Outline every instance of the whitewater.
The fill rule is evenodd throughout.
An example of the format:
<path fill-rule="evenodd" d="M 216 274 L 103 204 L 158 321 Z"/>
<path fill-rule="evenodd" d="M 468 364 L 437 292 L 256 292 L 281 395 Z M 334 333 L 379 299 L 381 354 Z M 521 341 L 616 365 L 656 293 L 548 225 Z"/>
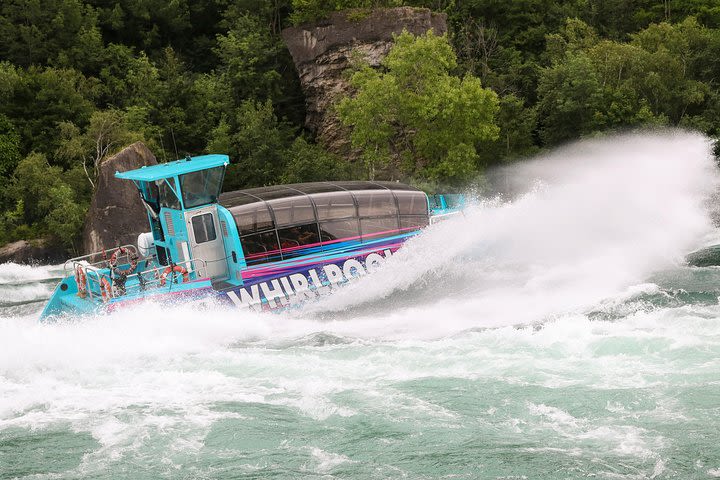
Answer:
<path fill-rule="evenodd" d="M 720 243 L 718 190 L 720 177 L 710 140 L 696 133 L 664 130 L 586 140 L 488 174 L 485 190 L 463 216 L 435 225 L 411 240 L 377 272 L 361 278 L 331 296 L 281 314 L 260 314 L 213 304 L 143 305 L 105 315 L 38 324 L 38 315 L 62 273 L 62 266 L 0 265 L 0 479 L 315 478 L 434 478 L 571 479 L 720 478 L 720 266 L 689 266 L 686 254 Z"/>

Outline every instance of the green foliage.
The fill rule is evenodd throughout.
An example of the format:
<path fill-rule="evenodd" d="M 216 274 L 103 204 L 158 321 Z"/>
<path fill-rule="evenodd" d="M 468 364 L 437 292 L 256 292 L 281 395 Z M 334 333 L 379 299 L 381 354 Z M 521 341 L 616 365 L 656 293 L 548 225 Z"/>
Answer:
<path fill-rule="evenodd" d="M 291 21 L 296 25 L 301 23 L 310 22 L 328 17 L 330 13 L 341 10 L 354 9 L 363 9 L 395 7 L 408 3 L 402 0 L 292 0 L 293 12 L 291 16 Z M 350 12 L 351 19 L 360 20 L 363 16 L 357 17 L 358 12 Z"/>
<path fill-rule="evenodd" d="M 689 33 L 699 34 L 703 30 L 692 21 L 676 26 L 665 24 L 653 25 L 635 35 L 631 44 L 599 39 L 593 30 L 578 20 L 568 22 L 567 28 L 559 35 L 550 37 L 548 44 L 552 65 L 542 71 L 538 89 L 541 135 L 546 144 L 555 144 L 600 130 L 652 124 L 681 124 L 688 113 L 706 102 L 710 91 L 709 85 L 688 77 L 687 59 L 690 52 Z"/>
<path fill-rule="evenodd" d="M 124 45 L 110 44 L 106 50 L 106 61 L 99 73 L 99 79 L 101 83 L 98 105 L 102 107 L 111 106 L 122 108 L 133 105 L 146 106 L 153 105 L 160 94 L 162 84 L 158 67 L 151 61 L 144 52 L 137 54 L 130 48 Z"/>
<path fill-rule="evenodd" d="M 90 184 L 94 186 L 94 182 L 97 177 L 99 166 L 102 161 L 128 145 L 138 141 L 143 141 L 150 147 L 154 147 L 152 139 L 146 139 L 142 132 L 134 129 L 145 125 L 144 111 L 138 107 L 125 111 L 113 109 L 103 111 L 97 111 L 93 113 L 87 126 L 82 130 L 71 122 L 61 122 L 58 126 L 60 143 L 55 152 L 55 157 L 66 168 L 81 165 Z"/>
<path fill-rule="evenodd" d="M 522 99 L 513 94 L 510 94 L 500 98 L 499 111 L 497 115 L 497 124 L 500 129 L 499 137 L 495 140 L 482 142 L 479 149 L 484 153 L 483 157 L 487 162 L 486 166 L 490 166 L 501 161 L 506 161 L 528 156 L 538 151 L 538 147 L 534 142 L 533 134 L 537 125 L 537 114 L 536 109 L 526 107 Z"/>
<path fill-rule="evenodd" d="M 344 159 L 326 151 L 317 145 L 310 143 L 303 137 L 297 137 L 287 153 L 287 163 L 284 167 L 280 179 L 280 183 L 294 183 L 335 180 L 348 180 L 358 176 L 353 174 L 350 164 Z"/>
<path fill-rule="evenodd" d="M 48 233 L 59 241 L 63 245 L 77 252 L 76 244 L 87 212 L 87 205 L 82 205 L 75 202 L 75 195 L 71 187 L 64 183 L 59 183 L 47 189 L 47 195 L 40 204 L 47 213 L 44 221 L 47 226 Z"/>
<path fill-rule="evenodd" d="M 0 114 L 0 177 L 11 173 L 15 168 L 20 160 L 20 137 L 16 131 L 14 126 L 8 117 Z"/>
<path fill-rule="evenodd" d="M 34 153 L 29 155 L 20 162 L 15 170 L 10 188 L 15 194 L 16 200 L 15 209 L 4 216 L 5 228 L 11 227 L 16 230 L 10 239 L 31 230 L 35 234 L 50 236 L 69 248 L 74 248 L 79 235 L 87 208 L 87 204 L 77 202 L 73 189 L 65 182 L 62 168 L 49 165 L 45 155 Z M 33 228 L 29 229 L 30 224 Z"/>
<path fill-rule="evenodd" d="M 97 26 L 97 11 L 80 0 L 45 0 L 41 2 L 30 0 L 4 0 L 0 6 L 0 58 L 22 67 L 45 64 L 63 68 L 74 68 L 86 72 L 96 70 L 102 58 L 103 42 Z"/>
<path fill-rule="evenodd" d="M 43 219 L 46 213 L 47 198 L 49 190 L 59 179 L 63 171 L 58 167 L 50 166 L 45 156 L 37 153 L 32 153 L 23 159 L 18 165 L 14 173 L 13 183 L 11 188 L 17 192 L 17 200 L 23 203 L 22 220 L 29 224 Z"/>
<path fill-rule="evenodd" d="M 235 161 L 229 166 L 226 174 L 224 188 L 229 191 L 253 185 L 265 185 L 277 182 L 286 161 L 286 151 L 294 136 L 293 129 L 285 123 L 277 120 L 272 104 L 269 100 L 264 102 L 244 101 L 229 118 L 224 118 L 212 133 L 207 148 L 208 152 L 227 152 Z"/>
<path fill-rule="evenodd" d="M 5 68 L 0 67 L 4 72 L 0 72 L 0 78 L 3 78 L 3 95 L 8 101 L 0 103 L 0 113 L 10 118 L 21 138 L 21 151 L 26 152 L 33 150 L 49 154 L 57 147 L 56 125 L 65 120 L 80 125 L 86 124 L 94 108 L 91 98 L 95 96 L 95 83 L 86 78 L 76 70 L 32 67 L 26 70 L 16 70 L 4 64 Z"/>
<path fill-rule="evenodd" d="M 467 75 L 463 78 L 452 76 L 449 72 L 456 67 L 456 57 L 446 38 L 437 36 L 430 32 L 418 38 L 404 32 L 395 38 L 395 45 L 383 62 L 386 72 L 379 72 L 366 66 L 352 76 L 351 84 L 358 90 L 353 98 L 343 99 L 338 108 L 341 120 L 352 128 L 351 138 L 353 147 L 359 148 L 372 176 L 377 168 L 389 168 L 406 176 L 421 176 L 448 181 L 460 181 L 476 170 L 480 160 L 474 145 L 479 141 L 497 138 L 499 131 L 493 120 L 498 108 L 498 99 L 495 93 L 482 87 L 478 78 Z"/>
<path fill-rule="evenodd" d="M 281 78 L 277 70 L 277 59 L 284 46 L 266 30 L 260 27 L 260 19 L 248 14 L 233 19 L 227 34 L 218 36 L 215 52 L 220 61 L 221 67 L 220 71 L 231 90 L 237 101 L 247 98 L 275 98 L 281 89 L 279 82 Z"/>
<path fill-rule="evenodd" d="M 162 58 L 164 49 L 171 47 L 195 66 L 198 71 L 208 72 L 216 60 L 212 52 L 215 35 L 221 31 L 218 21 L 227 2 L 211 0 L 122 0 L 91 0 L 86 2 L 97 8 L 100 29 L 107 43 L 121 44 L 138 51 L 144 51 L 153 61 Z"/>
<path fill-rule="evenodd" d="M 0 4 L 0 183 L 0 241 L 52 234 L 70 248 L 77 236 L 91 192 L 96 163 L 132 141 L 143 139 L 162 161 L 206 151 L 229 153 L 232 159 L 226 189 L 295 181 L 374 176 L 403 177 L 425 185 L 462 181 L 495 164 L 523 157 L 543 148 L 599 131 L 645 125 L 681 125 L 720 138 L 720 12 L 717 0 L 652 1 L 648 0 L 275 0 L 6 0 Z M 305 103 L 295 68 L 279 32 L 289 25 L 326 18 L 332 11 L 345 10 L 346 20 L 361 21 L 376 8 L 400 6 L 426 7 L 448 15 L 448 40 L 428 35 L 416 40 L 402 34 L 380 69 L 359 68 L 351 79 L 358 95 L 341 103 L 338 110 L 365 162 L 350 165 L 304 136 Z"/>

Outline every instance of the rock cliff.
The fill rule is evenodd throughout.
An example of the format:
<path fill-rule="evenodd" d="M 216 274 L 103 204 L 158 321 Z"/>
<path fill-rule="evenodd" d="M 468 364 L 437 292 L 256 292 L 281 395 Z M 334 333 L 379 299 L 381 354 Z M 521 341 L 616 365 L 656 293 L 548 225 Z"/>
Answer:
<path fill-rule="evenodd" d="M 133 182 L 117 179 L 114 175 L 116 171 L 127 171 L 145 166 L 157 164 L 156 158 L 143 143 L 138 142 L 127 147 L 101 164 L 97 185 L 85 223 L 83 234 L 83 248 L 85 253 L 95 252 L 126 244 L 135 244 L 140 233 L 149 231 L 146 211 L 139 198 L 138 192 Z"/>
<path fill-rule="evenodd" d="M 315 133 L 319 142 L 335 153 L 347 155 L 349 142 L 347 132 L 341 125 L 332 107 L 333 103 L 350 92 L 348 80 L 342 73 L 350 66 L 351 58 L 358 54 L 372 66 L 378 67 L 391 48 L 393 35 L 401 33 L 404 29 L 415 35 L 421 35 L 431 29 L 438 35 L 446 34 L 447 28 L 446 15 L 434 13 L 427 9 L 406 7 L 376 9 L 360 19 L 357 11 L 334 12 L 328 20 L 285 29 L 282 34 L 294 61 L 306 99 L 306 127 Z"/>
<path fill-rule="evenodd" d="M 61 263 L 66 259 L 67 255 L 63 248 L 56 244 L 52 243 L 46 239 L 35 239 L 30 241 L 22 240 L 16 241 L 0 247 L 0 263 L 11 262 L 21 264 L 28 264 L 41 263 L 46 264 Z"/>

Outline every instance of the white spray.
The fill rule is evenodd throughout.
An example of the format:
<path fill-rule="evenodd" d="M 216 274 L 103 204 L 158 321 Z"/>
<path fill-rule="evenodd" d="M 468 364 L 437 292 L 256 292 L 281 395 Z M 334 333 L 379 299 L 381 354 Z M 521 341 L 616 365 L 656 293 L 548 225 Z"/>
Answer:
<path fill-rule="evenodd" d="M 535 322 L 589 306 L 645 280 L 651 273 L 676 264 L 714 228 L 705 205 L 718 186 L 718 172 L 713 159 L 711 141 L 698 134 L 670 131 L 652 133 L 619 136 L 579 142 L 532 161 L 508 167 L 500 173 L 514 192 L 525 192 L 511 202 L 497 199 L 471 207 L 464 217 L 429 229 L 394 256 L 385 269 L 308 309 L 314 314 L 332 309 L 347 325 L 339 327 L 348 334 L 441 335 L 468 328 Z M 383 313 L 371 308 L 382 301 Z M 387 309 L 395 302 L 402 308 Z"/>

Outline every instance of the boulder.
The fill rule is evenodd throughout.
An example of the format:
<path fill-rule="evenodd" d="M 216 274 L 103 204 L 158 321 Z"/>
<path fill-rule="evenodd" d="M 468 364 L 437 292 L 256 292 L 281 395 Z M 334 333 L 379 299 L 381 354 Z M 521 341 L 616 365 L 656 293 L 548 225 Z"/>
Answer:
<path fill-rule="evenodd" d="M 110 250 L 117 246 L 136 243 L 138 234 L 149 231 L 147 213 L 139 197 L 138 191 L 133 182 L 115 178 L 116 170 L 121 172 L 157 164 L 156 158 L 142 142 L 136 142 L 101 163 L 96 187 L 85 223 L 83 234 L 83 251 L 89 253 Z"/>
<path fill-rule="evenodd" d="M 343 74 L 358 55 L 372 66 L 378 67 L 393 45 L 393 36 L 405 30 L 415 35 L 421 35 L 432 29 L 437 36 L 447 33 L 447 19 L 445 14 L 434 13 L 424 8 L 400 7 L 373 10 L 367 12 L 355 10 L 335 12 L 326 20 L 285 29 L 281 32 L 294 61 L 306 99 L 306 127 L 316 134 L 319 143 L 335 153 L 351 157 L 347 129 L 343 128 L 333 109 L 333 105 L 338 99 L 351 93 L 347 76 Z"/>
<path fill-rule="evenodd" d="M 45 239 L 36 239 L 31 241 L 21 240 L 10 243 L 0 247 L 0 263 L 11 262 L 21 264 L 34 264 L 36 263 L 49 264 L 59 263 L 65 260 L 66 255 L 64 249 L 60 246 L 52 243 Z"/>

